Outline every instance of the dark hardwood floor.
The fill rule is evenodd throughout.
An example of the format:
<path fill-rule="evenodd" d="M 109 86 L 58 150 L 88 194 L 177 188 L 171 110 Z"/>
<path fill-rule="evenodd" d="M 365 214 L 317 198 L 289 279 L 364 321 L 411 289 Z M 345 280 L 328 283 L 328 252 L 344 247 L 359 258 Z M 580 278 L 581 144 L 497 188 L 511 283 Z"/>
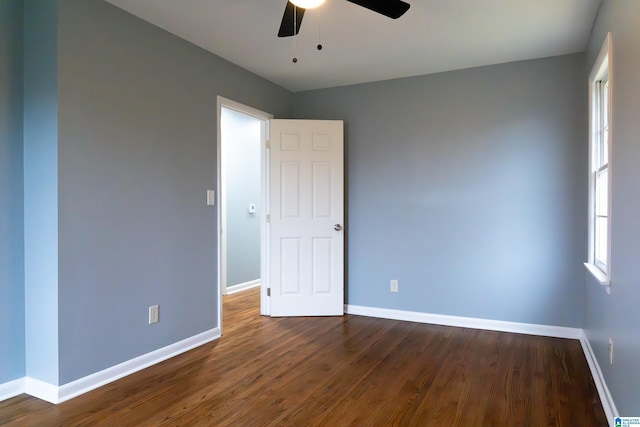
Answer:
<path fill-rule="evenodd" d="M 19 426 L 122 426 L 137 425 L 160 426 L 341 426 L 345 425 L 364 426 L 606 426 L 607 422 L 578 341 L 421 324 L 348 315 L 336 318 L 268 318 L 258 316 L 259 293 L 255 289 L 225 297 L 223 335 L 220 339 L 61 404 L 54 405 L 23 395 L 0 403 L 0 425 Z"/>

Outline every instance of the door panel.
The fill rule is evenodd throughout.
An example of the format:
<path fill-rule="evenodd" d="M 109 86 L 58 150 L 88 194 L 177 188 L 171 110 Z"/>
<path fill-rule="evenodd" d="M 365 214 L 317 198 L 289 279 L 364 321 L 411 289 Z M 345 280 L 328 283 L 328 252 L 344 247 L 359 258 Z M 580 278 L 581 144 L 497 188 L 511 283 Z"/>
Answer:
<path fill-rule="evenodd" d="M 331 267 L 332 247 L 330 238 L 313 238 L 312 241 L 312 290 L 314 294 L 325 293 L 331 292 Z"/>
<path fill-rule="evenodd" d="M 340 227 L 337 231 L 334 225 L 344 226 L 343 149 L 343 121 L 271 120 L 270 125 L 270 219 L 270 256 L 271 316 L 284 316 L 342 315 L 344 310 L 344 233 Z"/>
<path fill-rule="evenodd" d="M 299 218 L 301 209 L 300 190 L 301 185 L 300 178 L 300 164 L 297 162 L 283 162 L 280 164 L 281 176 L 280 182 L 281 202 L 281 214 L 283 218 Z"/>
<path fill-rule="evenodd" d="M 331 164 L 326 162 L 314 162 L 313 165 L 312 201 L 313 205 L 313 218 L 317 219 L 322 218 L 327 218 L 331 216 L 331 200 L 332 196 L 331 181 Z"/>
<path fill-rule="evenodd" d="M 300 294 L 300 290 L 301 252 L 301 238 L 281 238 L 281 272 L 282 294 L 285 295 Z"/>

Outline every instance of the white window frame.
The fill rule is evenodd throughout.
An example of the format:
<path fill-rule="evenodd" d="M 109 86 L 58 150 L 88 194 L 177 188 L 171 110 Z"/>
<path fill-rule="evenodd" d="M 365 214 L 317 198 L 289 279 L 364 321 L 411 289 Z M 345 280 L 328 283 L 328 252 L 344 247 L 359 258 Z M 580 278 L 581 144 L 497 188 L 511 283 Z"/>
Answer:
<path fill-rule="evenodd" d="M 613 90 L 612 75 L 612 42 L 611 33 L 608 33 L 589 76 L 589 219 L 589 232 L 588 261 L 585 265 L 589 272 L 593 275 L 600 285 L 606 286 L 606 290 L 610 293 L 611 275 L 611 204 L 612 194 L 611 190 L 612 174 L 611 162 L 612 146 L 612 94 Z M 606 260 L 597 257 L 596 246 L 598 241 L 596 224 L 597 218 L 607 218 L 606 231 Z M 597 215 L 596 206 L 598 202 L 596 189 L 598 178 L 605 171 L 607 175 L 606 190 L 606 215 Z M 603 88 L 606 83 L 608 89 L 603 96 Z M 606 118 L 602 115 L 606 105 Z M 603 144 L 605 145 L 606 153 L 602 149 Z M 602 161 L 605 154 L 607 161 Z M 606 122 L 607 128 L 603 127 Z"/>

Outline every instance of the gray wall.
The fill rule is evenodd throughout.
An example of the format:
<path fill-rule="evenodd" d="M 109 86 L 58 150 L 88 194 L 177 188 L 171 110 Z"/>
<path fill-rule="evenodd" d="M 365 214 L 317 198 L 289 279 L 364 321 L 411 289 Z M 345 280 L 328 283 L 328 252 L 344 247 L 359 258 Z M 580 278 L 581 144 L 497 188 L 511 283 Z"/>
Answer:
<path fill-rule="evenodd" d="M 583 54 L 573 55 L 294 94 L 294 116 L 299 118 L 342 119 L 346 121 L 346 164 L 348 175 L 348 304 L 539 324 L 581 327 L 583 315 L 583 263 L 586 251 L 586 102 Z M 399 293 L 389 293 L 389 279 L 399 279 Z"/>
<path fill-rule="evenodd" d="M 587 70 L 590 70 L 608 31 L 612 33 L 613 45 L 613 68 L 611 81 L 613 101 L 611 174 L 612 178 L 612 219 L 611 292 L 609 296 L 586 272 L 584 282 L 586 297 L 586 305 L 584 326 L 620 415 L 640 414 L 640 331 L 638 319 L 638 308 L 640 304 L 640 265 L 638 258 L 640 251 L 640 202 L 637 197 L 640 184 L 640 29 L 637 22 L 640 15 L 640 2 L 628 0 L 604 0 L 600 10 L 591 37 L 588 48 Z M 608 337 L 614 340 L 614 364 L 610 365 L 608 361 Z"/>
<path fill-rule="evenodd" d="M 640 16 L 640 4 L 630 1 L 604 0 L 586 55 L 573 55 L 369 84 L 293 94 L 99 0 L 26 1 L 25 16 L 24 102 L 20 97 L 22 52 L 19 0 L 0 1 L 0 337 L 0 383 L 27 375 L 56 384 L 63 384 L 217 326 L 215 209 L 204 207 L 205 189 L 216 186 L 216 95 L 221 95 L 283 117 L 346 119 L 348 216 L 348 304 L 586 328 L 620 413 L 629 415 L 640 411 L 640 333 L 632 316 L 640 302 L 640 269 L 635 258 L 640 251 L 640 206 L 633 198 L 640 185 L 638 136 L 640 36 L 634 17 Z M 585 77 L 607 31 L 614 36 L 613 211 L 612 295 L 605 294 L 582 269 L 586 254 L 587 99 Z M 147 326 L 147 306 L 161 304 L 160 324 Z M 615 341 L 615 365 L 607 365 L 607 337 Z M 23 270 L 21 230 L 24 216 L 27 272 Z M 388 292 L 391 278 L 400 279 L 400 293 Z M 22 108 L 24 103 L 24 172 L 22 168 Z M 22 335 L 26 316 L 29 333 Z"/>
<path fill-rule="evenodd" d="M 260 279 L 260 254 L 261 166 L 261 121 L 228 109 L 222 109 L 222 134 L 223 154 L 226 188 L 226 205 L 227 281 L 227 287 Z M 256 204 L 256 213 L 252 215 L 247 212 L 249 203 Z"/>
<path fill-rule="evenodd" d="M 60 284 L 59 289 L 60 321 L 60 380 L 62 384 L 215 327 L 217 323 L 216 209 L 205 205 L 206 190 L 216 187 L 216 112 L 217 94 L 280 116 L 291 114 L 291 93 L 100 0 L 62 0 L 59 12 L 59 124 Z M 160 304 L 160 322 L 152 326 L 147 325 L 147 308 L 153 304 Z"/>
<path fill-rule="evenodd" d="M 24 309 L 23 177 L 23 155 L 22 134 L 23 112 L 22 75 L 23 63 L 22 26 L 23 9 L 21 1 L 13 0 L 1 0 L 0 5 L 0 384 L 25 376 Z"/>
<path fill-rule="evenodd" d="M 58 134 L 57 91 L 57 1 L 26 0 L 24 13 L 24 203 L 25 269 L 25 310 L 26 376 L 57 385 L 59 381 L 58 286 Z"/>

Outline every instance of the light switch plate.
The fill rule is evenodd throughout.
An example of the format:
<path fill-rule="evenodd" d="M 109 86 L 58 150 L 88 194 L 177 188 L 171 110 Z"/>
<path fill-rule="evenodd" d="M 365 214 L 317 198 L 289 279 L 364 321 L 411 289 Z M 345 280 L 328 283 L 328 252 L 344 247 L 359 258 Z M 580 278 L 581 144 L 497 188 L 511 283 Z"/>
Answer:
<path fill-rule="evenodd" d="M 210 206 L 214 206 L 215 204 L 215 191 L 213 190 L 207 190 L 207 205 Z"/>
<path fill-rule="evenodd" d="M 149 324 L 157 323 L 159 320 L 159 305 L 149 306 Z"/>

